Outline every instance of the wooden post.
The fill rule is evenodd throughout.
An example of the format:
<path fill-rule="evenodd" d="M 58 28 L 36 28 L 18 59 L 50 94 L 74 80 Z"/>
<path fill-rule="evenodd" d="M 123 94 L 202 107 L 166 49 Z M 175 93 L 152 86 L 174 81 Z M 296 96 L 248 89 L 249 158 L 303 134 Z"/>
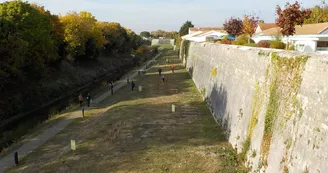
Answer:
<path fill-rule="evenodd" d="M 82 117 L 84 117 L 84 111 L 85 111 L 83 106 L 82 111 Z"/>
<path fill-rule="evenodd" d="M 18 167 L 19 162 L 18 161 L 18 152 L 15 152 L 14 157 L 16 167 L 17 165 Z"/>

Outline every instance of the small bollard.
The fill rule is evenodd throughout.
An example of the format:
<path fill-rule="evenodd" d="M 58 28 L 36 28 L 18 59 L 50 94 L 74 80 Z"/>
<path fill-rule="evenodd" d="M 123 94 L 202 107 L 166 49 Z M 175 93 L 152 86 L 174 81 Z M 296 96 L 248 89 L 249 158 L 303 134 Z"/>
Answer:
<path fill-rule="evenodd" d="M 82 111 L 82 117 L 84 117 L 84 112 L 85 110 L 83 106 Z"/>
<path fill-rule="evenodd" d="M 17 165 L 18 167 L 19 162 L 18 164 L 18 152 L 15 152 L 14 157 L 16 167 Z"/>
<path fill-rule="evenodd" d="M 172 113 L 175 113 L 175 106 L 176 105 L 172 104 Z"/>
<path fill-rule="evenodd" d="M 75 151 L 76 149 L 76 144 L 75 140 L 71 140 L 71 147 L 72 151 Z"/>
<path fill-rule="evenodd" d="M 142 90 L 142 86 L 139 86 L 139 92 L 143 91 Z"/>

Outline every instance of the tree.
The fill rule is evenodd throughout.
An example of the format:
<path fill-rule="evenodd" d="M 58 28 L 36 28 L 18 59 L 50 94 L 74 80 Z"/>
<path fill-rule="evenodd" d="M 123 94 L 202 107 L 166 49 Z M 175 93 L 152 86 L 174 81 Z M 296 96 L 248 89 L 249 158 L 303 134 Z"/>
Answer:
<path fill-rule="evenodd" d="M 309 18 L 311 14 L 311 10 L 309 9 L 304 10 L 300 10 L 300 4 L 296 1 L 294 4 L 286 3 L 285 8 L 284 10 L 281 9 L 279 5 L 277 5 L 276 12 L 277 16 L 278 16 L 276 20 L 276 24 L 281 28 L 281 32 L 283 36 L 287 36 L 288 37 L 295 34 L 295 25 L 301 25 L 303 24 L 305 19 Z M 288 41 L 287 44 L 286 48 L 288 48 Z"/>
<path fill-rule="evenodd" d="M 36 5 L 32 5 L 26 2 L 18 1 L 12 1 L 8 2 L 0 3 L 0 46 L 1 44 L 0 53 L 0 88 L 7 84 L 14 84 L 14 83 L 38 81 L 47 73 L 47 65 L 59 59 L 58 48 L 60 44 L 60 30 L 62 30 L 61 26 L 56 26 L 58 17 L 53 15 L 48 11 L 44 10 L 44 8 Z"/>
<path fill-rule="evenodd" d="M 150 33 L 148 31 L 144 31 L 140 33 L 140 36 L 148 38 L 150 37 Z"/>
<path fill-rule="evenodd" d="M 103 46 L 105 41 L 100 28 L 96 25 L 97 21 L 91 13 L 83 11 L 79 13 L 73 12 L 68 13 L 60 18 L 60 22 L 64 25 L 65 29 L 64 36 L 65 34 L 65 41 L 67 45 L 66 49 L 70 56 L 80 59 L 87 58 L 92 59 L 97 57 L 97 51 L 92 49 L 98 49 Z"/>
<path fill-rule="evenodd" d="M 179 33 L 180 37 L 181 37 L 188 34 L 189 30 L 190 27 L 194 27 L 194 26 L 191 21 L 186 21 L 181 27 L 179 31 Z"/>
<path fill-rule="evenodd" d="M 241 35 L 243 31 L 242 32 L 243 28 L 243 21 L 241 19 L 237 18 L 235 18 L 231 17 L 228 21 L 227 19 L 225 23 L 223 26 L 224 26 L 224 30 L 230 34 L 231 35 L 235 37 Z"/>
<path fill-rule="evenodd" d="M 258 17 L 250 16 L 246 15 L 244 16 L 243 27 L 243 33 L 249 35 L 247 36 L 252 37 L 255 32 L 257 26 L 259 22 Z"/>
<path fill-rule="evenodd" d="M 323 2 L 319 5 L 317 5 L 311 9 L 312 12 L 309 18 L 304 21 L 305 24 L 322 23 L 328 22 L 328 5 L 324 2 L 326 1 L 321 1 Z"/>
<path fill-rule="evenodd" d="M 104 46 L 106 51 L 109 52 L 116 52 L 120 51 L 120 52 L 124 51 L 124 46 L 128 46 L 126 45 L 125 45 L 128 41 L 128 34 L 126 29 L 122 27 L 119 23 L 111 22 L 113 23 L 105 22 L 98 22 L 97 24 L 100 29 L 101 29 L 103 37 L 105 38 Z"/>

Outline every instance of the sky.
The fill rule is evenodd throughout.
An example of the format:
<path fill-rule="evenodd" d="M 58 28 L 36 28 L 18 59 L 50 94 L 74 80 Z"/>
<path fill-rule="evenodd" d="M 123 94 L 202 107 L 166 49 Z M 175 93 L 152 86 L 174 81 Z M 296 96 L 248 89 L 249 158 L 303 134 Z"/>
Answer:
<path fill-rule="evenodd" d="M 131 29 L 138 33 L 142 31 L 152 31 L 160 29 L 168 31 L 178 31 L 181 26 L 185 21 L 190 20 L 197 27 L 218 27 L 222 26 L 225 20 L 231 16 L 238 17 L 242 17 L 246 14 L 255 14 L 266 22 L 274 22 L 275 16 L 275 9 L 276 5 L 284 6 L 284 4 L 289 0 L 26 0 L 32 3 L 36 3 L 43 6 L 54 14 L 61 14 L 63 15 L 71 11 L 90 11 L 99 21 L 118 22 L 123 26 Z M 321 3 L 321 0 L 299 0 L 303 7 L 308 8 Z M 4 2 L 6 0 L 0 0 L 0 2 Z"/>

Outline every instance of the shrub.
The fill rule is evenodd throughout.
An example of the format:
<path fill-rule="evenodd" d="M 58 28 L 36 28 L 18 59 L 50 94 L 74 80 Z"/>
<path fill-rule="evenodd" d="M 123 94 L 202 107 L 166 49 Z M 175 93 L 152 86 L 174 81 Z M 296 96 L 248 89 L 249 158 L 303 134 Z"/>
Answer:
<path fill-rule="evenodd" d="M 141 56 L 139 57 L 145 56 L 148 52 L 149 54 L 150 50 L 147 46 L 143 45 L 141 46 L 137 49 L 135 53 L 136 55 L 137 56 Z"/>
<path fill-rule="evenodd" d="M 236 40 L 231 43 L 234 45 L 244 45 L 248 44 L 248 40 L 249 38 L 247 35 L 243 34 L 244 35 L 240 35 Z M 254 43 L 255 42 L 251 39 L 250 38 L 250 43 Z"/>
<path fill-rule="evenodd" d="M 228 36 L 225 35 L 225 37 L 224 35 L 222 39 L 224 40 L 228 40 Z"/>
<path fill-rule="evenodd" d="M 288 50 L 292 50 L 291 51 L 295 50 L 295 46 L 292 44 L 290 44 L 288 48 Z"/>
<path fill-rule="evenodd" d="M 271 41 L 270 44 L 270 48 L 279 49 L 285 49 L 285 44 L 283 42 L 279 41 Z"/>
<path fill-rule="evenodd" d="M 230 40 L 221 40 L 220 43 L 223 44 L 232 44 L 232 41 Z"/>
<path fill-rule="evenodd" d="M 266 48 L 270 48 L 270 41 L 263 40 L 257 43 L 258 48 L 259 47 Z"/>
<path fill-rule="evenodd" d="M 253 43 L 248 43 L 250 44 L 244 44 L 244 46 L 255 47 L 257 47 L 257 44 Z"/>

